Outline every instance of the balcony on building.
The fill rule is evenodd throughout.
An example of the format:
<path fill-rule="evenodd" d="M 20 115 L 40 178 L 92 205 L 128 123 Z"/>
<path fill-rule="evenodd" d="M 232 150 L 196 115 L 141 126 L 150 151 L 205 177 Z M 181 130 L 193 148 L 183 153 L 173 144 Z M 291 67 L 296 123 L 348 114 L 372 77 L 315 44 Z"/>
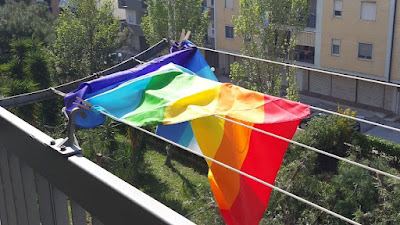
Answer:
<path fill-rule="evenodd" d="M 120 8 L 124 8 L 130 10 L 142 11 L 143 12 L 147 10 L 147 6 L 143 0 L 118 0 L 118 7 Z"/>
<path fill-rule="evenodd" d="M 310 64 L 314 64 L 315 50 L 315 48 L 310 46 L 307 46 L 297 45 L 293 51 L 293 56 L 292 54 L 293 60 L 294 60 L 298 62 L 306 63 Z"/>
<path fill-rule="evenodd" d="M 208 7 L 209 11 L 209 20 L 214 20 L 214 8 Z"/>
<path fill-rule="evenodd" d="M 206 36 L 205 41 L 205 42 L 204 46 L 208 48 L 212 48 L 215 49 L 215 39 L 214 37 Z"/>
<path fill-rule="evenodd" d="M 126 8 L 127 6 L 127 0 L 118 0 L 118 8 Z"/>
<path fill-rule="evenodd" d="M 310 12 L 306 27 L 309 28 L 316 28 L 316 12 L 317 4 L 317 0 L 309 0 L 308 3 L 310 6 Z"/>

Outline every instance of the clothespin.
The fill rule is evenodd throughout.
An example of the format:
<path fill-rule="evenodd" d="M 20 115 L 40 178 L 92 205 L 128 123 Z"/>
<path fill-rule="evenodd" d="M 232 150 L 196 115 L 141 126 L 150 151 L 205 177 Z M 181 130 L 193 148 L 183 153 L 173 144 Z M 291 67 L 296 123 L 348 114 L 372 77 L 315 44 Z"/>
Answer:
<path fill-rule="evenodd" d="M 189 40 L 189 39 L 191 32 L 192 31 L 188 31 L 185 36 L 184 39 L 185 40 Z"/>
<path fill-rule="evenodd" d="M 178 46 L 180 48 L 182 47 L 182 43 L 184 40 L 188 40 L 190 36 L 191 32 L 192 31 L 187 31 L 189 32 L 185 33 L 185 29 L 182 29 L 182 30 Z"/>
<path fill-rule="evenodd" d="M 91 108 L 93 105 L 90 103 L 77 96 L 76 98 L 84 104 L 84 105 L 74 102 L 72 103 L 75 105 L 76 105 L 81 108 L 85 109 L 89 111 L 92 111 Z"/>
<path fill-rule="evenodd" d="M 185 37 L 185 29 L 182 29 L 181 35 L 180 38 L 178 45 L 179 49 L 180 48 L 183 41 Z"/>

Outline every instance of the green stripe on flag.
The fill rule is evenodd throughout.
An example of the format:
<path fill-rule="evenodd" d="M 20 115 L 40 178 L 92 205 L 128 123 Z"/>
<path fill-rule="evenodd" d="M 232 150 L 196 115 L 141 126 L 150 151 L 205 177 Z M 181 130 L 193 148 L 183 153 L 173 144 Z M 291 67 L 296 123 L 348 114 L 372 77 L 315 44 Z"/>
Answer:
<path fill-rule="evenodd" d="M 134 125 L 138 126 L 142 126 L 150 124 L 162 124 L 164 119 L 164 115 L 167 104 L 182 98 L 182 93 L 185 93 L 185 90 L 190 90 L 195 79 L 196 81 L 196 76 L 186 74 L 179 71 L 169 71 L 164 73 L 153 76 L 142 96 L 142 101 L 138 107 L 133 111 L 129 113 L 122 117 L 123 120 Z"/>

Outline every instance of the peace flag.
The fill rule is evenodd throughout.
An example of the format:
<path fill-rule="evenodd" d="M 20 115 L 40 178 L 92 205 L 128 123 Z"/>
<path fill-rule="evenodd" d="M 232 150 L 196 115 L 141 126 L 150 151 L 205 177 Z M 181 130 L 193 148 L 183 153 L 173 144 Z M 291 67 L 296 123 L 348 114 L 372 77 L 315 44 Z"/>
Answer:
<path fill-rule="evenodd" d="M 102 112 L 117 120 L 136 126 L 142 126 L 150 124 L 164 125 L 173 124 L 189 121 L 198 144 L 203 154 L 267 182 L 273 184 L 289 143 L 213 116 L 217 115 L 238 121 L 249 126 L 273 133 L 286 138 L 292 138 L 301 120 L 309 115 L 309 106 L 299 103 L 247 90 L 231 84 L 221 83 L 197 76 L 188 69 L 171 63 L 164 66 L 155 71 L 123 83 L 114 88 L 90 97 L 85 100 L 94 105 L 93 110 Z M 207 160 L 210 169 L 208 176 L 212 190 L 220 209 L 222 215 L 228 224 L 258 224 L 268 204 L 271 189 L 261 184 Z"/>

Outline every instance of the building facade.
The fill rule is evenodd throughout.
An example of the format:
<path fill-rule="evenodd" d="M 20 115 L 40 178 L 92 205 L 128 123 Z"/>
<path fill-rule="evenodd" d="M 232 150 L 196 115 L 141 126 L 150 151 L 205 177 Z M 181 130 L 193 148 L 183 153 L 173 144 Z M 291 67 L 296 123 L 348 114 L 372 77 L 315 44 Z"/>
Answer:
<path fill-rule="evenodd" d="M 140 26 L 142 18 L 146 11 L 147 7 L 144 0 L 118 0 L 118 8 L 125 10 L 125 20 L 123 23 L 126 27 L 132 31 L 132 35 L 129 39 L 129 47 L 134 51 L 139 52 L 143 51 L 149 47 L 146 41 L 144 36 L 143 31 Z"/>
<path fill-rule="evenodd" d="M 296 35 L 297 46 L 294 52 L 294 58 L 297 64 L 328 71 L 342 73 L 354 76 L 400 84 L 400 4 L 396 4 L 396 0 L 309 0 L 310 8 L 310 16 L 306 28 Z M 400 90 L 394 87 L 387 86 L 329 75 L 324 73 L 313 72 L 306 70 L 298 70 L 299 84 L 302 91 L 333 97 L 337 99 L 369 106 L 386 109 L 400 114 Z M 215 3 L 216 49 L 231 52 L 239 52 L 242 45 L 242 40 L 234 34 L 234 22 L 232 18 L 239 15 L 239 0 L 222 0 Z M 219 55 L 219 73 L 229 73 L 229 65 L 236 60 L 233 56 Z"/>

